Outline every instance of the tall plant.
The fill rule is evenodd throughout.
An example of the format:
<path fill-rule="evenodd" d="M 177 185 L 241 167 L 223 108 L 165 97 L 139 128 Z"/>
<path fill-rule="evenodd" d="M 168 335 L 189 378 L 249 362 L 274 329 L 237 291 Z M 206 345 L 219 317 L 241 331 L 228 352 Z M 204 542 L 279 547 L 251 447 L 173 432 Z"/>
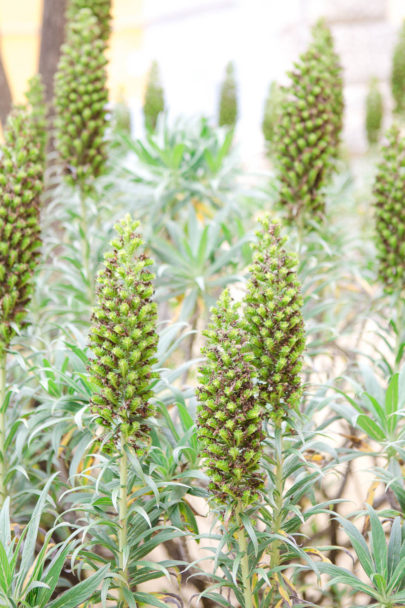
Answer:
<path fill-rule="evenodd" d="M 329 30 L 323 22 L 319 22 L 314 28 L 312 41 L 308 49 L 295 65 L 295 69 L 289 74 L 291 82 L 288 87 L 283 88 L 283 99 L 281 107 L 281 116 L 276 130 L 275 144 L 280 183 L 280 202 L 287 212 L 287 216 L 290 221 L 298 219 L 302 222 L 309 218 L 321 218 L 325 212 L 325 198 L 323 189 L 327 183 L 333 166 L 332 161 L 338 154 L 338 147 L 342 122 L 343 105 L 341 71 L 336 54 L 333 49 L 333 40 Z"/>
<path fill-rule="evenodd" d="M 218 116 L 218 122 L 219 126 L 227 126 L 234 127 L 236 124 L 238 113 L 237 86 L 235 76 L 235 70 L 233 62 L 229 62 L 226 67 L 225 73 L 225 77 L 221 85 L 219 105 Z"/>
<path fill-rule="evenodd" d="M 273 428 L 272 459 L 274 469 L 271 474 L 272 483 L 270 561 L 275 590 L 279 588 L 278 569 L 281 565 L 281 544 L 279 540 L 285 515 L 284 494 L 285 472 L 283 462 L 283 425 L 297 408 L 302 391 L 299 373 L 302 365 L 302 354 L 305 344 L 302 315 L 302 300 L 295 272 L 296 261 L 284 249 L 279 226 L 271 224 L 266 216 L 259 233 L 242 315 L 241 304 L 233 303 L 226 289 L 212 312 L 211 322 L 206 332 L 207 344 L 204 350 L 206 361 L 200 371 L 198 430 L 202 455 L 211 481 L 209 487 L 214 504 L 219 505 L 221 512 L 228 512 L 227 527 L 232 529 L 238 540 L 240 567 L 240 588 L 245 608 L 255 606 L 254 578 L 248 550 L 247 526 L 252 539 L 252 530 L 246 522 L 246 517 L 252 519 L 259 508 L 264 489 L 261 461 L 264 451 L 265 429 Z M 277 596 L 271 589 L 272 600 Z"/>
<path fill-rule="evenodd" d="M 380 280 L 388 293 L 399 292 L 405 294 L 405 207 L 403 203 L 405 192 L 405 177 L 404 173 L 405 159 L 405 140 L 398 126 L 394 125 L 387 133 L 387 140 L 382 149 L 382 159 L 378 167 L 374 185 L 374 202 L 376 227 L 375 238 L 377 250 L 378 274 Z"/>
<path fill-rule="evenodd" d="M 90 342 L 94 357 L 90 365 L 90 375 L 95 387 L 91 402 L 92 411 L 105 431 L 103 446 L 108 451 L 119 455 L 119 478 L 120 482 L 119 505 L 118 570 L 121 576 L 120 591 L 120 600 L 123 606 L 127 605 L 127 591 L 130 587 L 127 566 L 127 540 L 128 472 L 128 453 L 132 450 L 140 451 L 148 441 L 146 434 L 148 428 L 147 421 L 153 411 L 150 400 L 152 396 L 151 384 L 157 373 L 151 370 L 154 363 L 158 339 L 156 330 L 157 316 L 157 307 L 153 299 L 153 275 L 148 268 L 152 263 L 142 250 L 143 242 L 136 230 L 139 225 L 128 216 L 115 226 L 118 236 L 111 244 L 112 250 L 105 255 L 105 263 L 97 278 L 97 302 L 93 312 Z"/>
<path fill-rule="evenodd" d="M 35 113 L 23 106 L 17 106 L 9 116 L 4 133 L 4 142 L 0 164 L 0 194 L 2 203 L 0 210 L 0 438 L 0 499 L 3 504 L 7 492 L 6 481 L 7 470 L 6 459 L 6 414 L 7 408 L 6 385 L 6 362 L 7 350 L 13 337 L 24 327 L 27 310 L 33 291 L 32 277 L 36 267 L 41 246 L 39 217 L 40 211 L 40 197 L 43 186 L 44 158 L 41 139 L 38 135 L 38 128 Z"/>
<path fill-rule="evenodd" d="M 404 21 L 400 30 L 397 43 L 394 49 L 392 62 L 391 85 L 392 94 L 395 104 L 395 112 L 403 116 L 405 112 L 405 21 Z"/>
<path fill-rule="evenodd" d="M 370 146 L 378 143 L 380 137 L 383 115 L 383 101 L 381 92 L 379 88 L 377 79 L 374 78 L 370 81 L 368 93 L 366 99 L 366 129 L 367 139 Z"/>
<path fill-rule="evenodd" d="M 89 302 L 93 302 L 93 280 L 90 261 L 90 245 L 86 237 L 88 220 L 86 198 L 94 192 L 94 179 L 104 172 L 106 157 L 105 141 L 106 119 L 106 106 L 108 99 L 108 93 L 106 85 L 106 44 L 97 18 L 89 8 L 84 8 L 73 14 L 73 20 L 68 23 L 67 40 L 63 47 L 55 79 L 55 108 L 56 112 L 55 125 L 56 146 L 60 159 L 65 179 L 70 185 L 78 190 L 80 202 L 80 213 L 79 218 L 83 264 Z"/>
<path fill-rule="evenodd" d="M 153 61 L 149 71 L 145 94 L 143 108 L 145 127 L 149 130 L 154 131 L 156 128 L 158 118 L 160 114 L 164 112 L 165 108 L 164 93 L 162 85 L 158 63 Z"/>

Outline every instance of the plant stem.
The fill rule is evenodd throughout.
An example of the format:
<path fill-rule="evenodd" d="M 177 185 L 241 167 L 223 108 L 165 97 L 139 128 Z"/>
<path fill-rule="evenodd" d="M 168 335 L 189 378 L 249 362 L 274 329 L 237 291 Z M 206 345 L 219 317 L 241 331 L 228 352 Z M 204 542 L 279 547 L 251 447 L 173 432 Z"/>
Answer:
<path fill-rule="evenodd" d="M 251 584 L 249 573 L 248 545 L 245 530 L 240 515 L 243 506 L 239 504 L 236 510 L 236 521 L 238 526 L 237 537 L 239 549 L 241 556 L 241 562 L 242 582 L 244 602 L 244 608 L 253 608 L 253 600 Z"/>
<path fill-rule="evenodd" d="M 125 551 L 127 544 L 127 514 L 128 492 L 128 469 L 127 464 L 126 441 L 124 435 L 121 433 L 121 451 L 119 473 L 120 480 L 119 509 L 119 524 L 118 543 L 119 563 L 118 563 L 121 575 L 125 582 L 120 583 L 119 597 L 122 607 L 127 606 L 124 593 L 124 588 L 128 588 L 128 573 L 126 564 Z"/>
<path fill-rule="evenodd" d="M 399 294 L 396 304 L 396 333 L 396 337 L 394 358 L 394 366 L 393 373 L 398 372 L 401 366 L 401 360 L 400 351 L 402 340 L 402 326 L 404 319 L 404 302 L 401 296 L 403 294 Z"/>
<path fill-rule="evenodd" d="M 4 403 L 6 391 L 6 358 L 7 356 L 5 350 L 0 356 L 0 453 L 0 507 L 3 506 L 6 496 L 6 484 L 5 480 L 6 474 L 5 451 L 6 433 L 6 412 L 4 408 Z"/>
<path fill-rule="evenodd" d="M 281 421 L 277 421 L 275 425 L 275 434 L 274 457 L 276 462 L 275 466 L 274 477 L 275 477 L 273 499 L 274 502 L 272 528 L 273 534 L 280 534 L 282 522 L 283 496 L 283 453 L 282 434 Z M 278 539 L 273 540 L 270 555 L 270 569 L 277 568 L 280 564 L 280 541 Z M 273 577 L 274 584 L 278 586 L 278 574 L 274 572 Z"/>
<path fill-rule="evenodd" d="M 85 278 L 87 282 L 87 293 L 90 306 L 93 306 L 94 302 L 94 292 L 92 275 L 91 271 L 90 248 L 87 235 L 88 227 L 87 211 L 84 190 L 84 185 L 80 182 L 79 187 L 80 208 L 81 212 L 80 217 L 80 228 L 82 233 L 81 238 L 81 243 L 83 266 Z"/>

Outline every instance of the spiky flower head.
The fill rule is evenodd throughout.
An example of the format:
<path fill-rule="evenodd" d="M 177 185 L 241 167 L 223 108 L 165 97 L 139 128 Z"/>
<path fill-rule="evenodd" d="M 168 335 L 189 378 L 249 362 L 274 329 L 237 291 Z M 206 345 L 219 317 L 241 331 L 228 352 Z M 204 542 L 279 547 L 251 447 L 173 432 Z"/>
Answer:
<path fill-rule="evenodd" d="M 47 139 L 47 122 L 46 118 L 47 110 L 45 99 L 45 88 L 39 74 L 32 77 L 28 82 L 28 89 L 26 96 L 30 109 L 33 124 L 36 130 L 36 136 L 40 144 L 40 149 L 42 162 L 45 162 L 45 155 Z"/>
<path fill-rule="evenodd" d="M 276 126 L 280 116 L 280 111 L 282 96 L 280 87 L 274 80 L 269 87 L 268 94 L 265 101 L 262 125 L 262 131 L 265 139 L 268 144 L 270 144 L 274 141 Z"/>
<path fill-rule="evenodd" d="M 237 119 L 238 112 L 237 93 L 237 86 L 235 78 L 235 72 L 233 63 L 229 62 L 226 67 L 225 78 L 221 86 L 219 106 L 219 111 L 218 122 L 219 126 L 235 126 Z"/>
<path fill-rule="evenodd" d="M 290 222 L 301 215 L 322 218 L 325 208 L 325 200 L 323 189 L 328 182 L 331 172 L 333 159 L 337 156 L 342 122 L 343 105 L 341 71 L 332 45 L 332 38 L 328 36 L 324 26 L 320 23 L 313 29 L 313 39 L 309 47 L 296 64 L 294 70 L 289 74 L 291 82 L 288 87 L 283 87 L 283 98 L 281 106 L 281 117 L 277 125 L 275 137 L 276 154 L 280 183 L 280 203 L 286 210 Z"/>
<path fill-rule="evenodd" d="M 105 255 L 104 267 L 97 276 L 97 302 L 93 313 L 90 334 L 90 346 L 94 356 L 89 367 L 91 379 L 98 388 L 91 398 L 91 408 L 99 423 L 110 431 L 105 446 L 111 448 L 119 443 L 120 434 L 124 436 L 126 442 L 136 448 L 141 447 L 147 428 L 147 420 L 154 412 L 150 401 L 153 394 L 151 384 L 157 373 L 153 371 L 158 340 L 156 329 L 157 317 L 157 307 L 153 299 L 153 274 L 148 268 L 153 262 L 143 251 L 143 241 L 136 231 L 139 223 L 126 216 L 115 228 L 119 236 L 111 243 L 112 250 Z"/>
<path fill-rule="evenodd" d="M 337 158 L 339 153 L 339 148 L 341 141 L 341 134 L 343 126 L 344 102 L 342 71 L 339 57 L 335 50 L 333 37 L 330 29 L 325 20 L 321 18 L 315 24 L 312 29 L 313 40 L 319 51 L 320 56 L 324 64 L 324 68 L 328 75 L 330 86 L 330 113 L 329 118 L 333 127 L 331 134 L 331 154 L 332 158 Z"/>
<path fill-rule="evenodd" d="M 4 141 L 0 163 L 0 350 L 4 354 L 17 330 L 23 327 L 26 314 L 26 309 L 33 291 L 32 277 L 36 267 L 41 245 L 39 216 L 40 212 L 40 196 L 42 191 L 44 166 L 40 139 L 37 136 L 37 125 L 33 115 L 25 106 L 16 106 L 9 115 L 4 132 Z"/>
<path fill-rule="evenodd" d="M 391 85 L 392 93 L 395 103 L 395 112 L 399 114 L 405 114 L 405 19 L 399 33 L 398 41 L 394 49 L 391 76 Z"/>
<path fill-rule="evenodd" d="M 91 179 L 101 174 L 104 168 L 106 155 L 104 137 L 106 126 L 106 106 L 108 99 L 106 84 L 106 67 L 105 46 L 97 20 L 90 9 L 81 9 L 69 24 L 66 43 L 62 47 L 61 56 L 55 78 L 55 101 L 56 117 L 55 122 L 56 144 L 68 182 L 72 185 L 79 184 L 83 189 L 90 188 Z"/>
<path fill-rule="evenodd" d="M 111 0 L 68 0 L 68 6 L 66 16 L 68 22 L 75 20 L 77 15 L 81 9 L 90 9 L 96 18 L 100 29 L 100 36 L 105 42 L 109 39 L 111 32 Z"/>
<path fill-rule="evenodd" d="M 377 250 L 378 268 L 378 275 L 388 293 L 404 290 L 405 286 L 405 207 L 404 203 L 405 193 L 405 139 L 401 134 L 398 126 L 394 125 L 387 133 L 387 140 L 382 150 L 382 160 L 379 165 L 374 184 L 374 200 L 376 228 L 376 233 L 375 237 Z"/>
<path fill-rule="evenodd" d="M 161 82 L 159 67 L 157 62 L 153 61 L 148 75 L 143 108 L 145 127 L 150 130 L 155 130 L 156 128 L 158 117 L 164 111 L 165 107 L 164 94 Z"/>
<path fill-rule="evenodd" d="M 248 335 L 254 357 L 253 362 L 256 368 L 259 382 L 259 396 L 257 401 L 266 413 L 266 417 L 278 422 L 297 406 L 302 392 L 300 375 L 305 339 L 302 311 L 303 302 L 295 269 L 297 260 L 284 249 L 285 238 L 281 238 L 279 225 L 271 223 L 269 217 L 261 219 L 262 229 L 257 232 L 257 242 L 254 246 L 254 256 L 245 298 L 244 329 Z"/>
<path fill-rule="evenodd" d="M 250 361 L 247 336 L 241 327 L 238 310 L 239 305 L 232 302 L 228 290 L 224 290 L 216 306 L 212 309 L 210 324 L 204 333 L 207 339 L 206 345 L 203 351 L 206 357 L 204 365 L 200 368 L 199 385 L 197 392 L 199 402 L 197 426 L 202 455 L 211 481 L 209 487 L 216 503 L 223 507 L 231 505 L 235 508 L 238 503 L 247 506 L 258 500 L 263 481 L 259 469 L 259 461 L 262 453 L 261 444 L 263 437 L 261 417 L 262 413 L 261 407 L 257 401 L 254 383 L 255 371 Z"/>
<path fill-rule="evenodd" d="M 371 145 L 378 143 L 382 126 L 383 110 L 383 104 L 382 95 L 379 89 L 377 78 L 373 78 L 370 82 L 368 93 L 366 99 L 366 130 L 368 143 Z"/>

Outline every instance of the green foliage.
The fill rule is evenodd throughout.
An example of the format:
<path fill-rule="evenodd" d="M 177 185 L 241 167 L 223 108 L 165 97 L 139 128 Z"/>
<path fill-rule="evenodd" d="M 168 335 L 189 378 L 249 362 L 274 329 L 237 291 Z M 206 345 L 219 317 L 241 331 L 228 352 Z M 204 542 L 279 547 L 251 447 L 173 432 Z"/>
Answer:
<path fill-rule="evenodd" d="M 347 569 L 331 564 L 321 563 L 318 569 L 322 572 L 328 573 L 331 577 L 329 584 L 342 584 L 348 586 L 351 592 L 362 592 L 375 601 L 369 604 L 375 608 L 389 608 L 404 605 L 405 599 L 405 527 L 401 522 L 400 517 L 395 517 L 392 522 L 389 540 L 386 542 L 386 533 L 376 512 L 368 505 L 367 514 L 370 520 L 370 546 L 368 546 L 364 538 L 355 526 L 349 521 L 339 518 L 341 524 L 350 540 L 362 569 L 370 582 L 364 582 Z"/>
<path fill-rule="evenodd" d="M 405 161 L 405 141 L 398 126 L 394 125 L 387 133 L 387 140 L 382 150 L 382 159 L 379 165 L 374 184 L 375 236 L 378 264 L 378 276 L 387 292 L 401 292 L 405 285 L 405 208 L 403 204 L 405 185 L 404 165 Z"/>
<path fill-rule="evenodd" d="M 233 63 L 229 62 L 226 67 L 225 77 L 221 86 L 220 95 L 218 115 L 218 122 L 219 126 L 224 126 L 233 127 L 236 125 L 238 113 L 237 88 L 235 77 L 235 71 Z"/>
<path fill-rule="evenodd" d="M 106 156 L 104 137 L 106 126 L 106 104 L 108 100 L 108 92 L 106 86 L 106 70 L 105 43 L 101 37 L 101 30 L 94 15 L 90 9 L 85 8 L 77 12 L 68 27 L 66 42 L 63 46 L 57 72 L 55 76 L 55 106 L 56 112 L 55 125 L 56 145 L 68 183 L 72 185 L 77 184 L 89 190 L 92 179 L 103 173 Z"/>
<path fill-rule="evenodd" d="M 276 130 L 276 126 L 280 118 L 280 112 L 282 99 L 282 95 L 280 87 L 274 80 L 270 86 L 265 102 L 262 124 L 262 131 L 265 139 L 268 144 L 273 144 Z"/>
<path fill-rule="evenodd" d="M 153 61 L 149 72 L 147 81 L 143 107 L 145 126 L 147 130 L 154 131 L 156 128 L 159 115 L 164 112 L 165 108 L 164 93 L 163 88 L 161 83 L 159 67 L 157 62 Z"/>
<path fill-rule="evenodd" d="M 8 118 L 4 134 L 4 142 L 0 164 L 0 195 L 2 203 L 0 210 L 0 300 L 1 304 L 0 335 L 0 350 L 3 354 L 14 335 L 23 326 L 27 307 L 33 292 L 32 277 L 38 261 L 40 243 L 40 227 L 39 223 L 40 197 L 43 186 L 44 159 L 41 139 L 38 135 L 36 118 L 26 107 L 15 107 Z"/>
<path fill-rule="evenodd" d="M 156 323 L 157 319 L 156 305 L 152 300 L 154 275 L 146 268 L 153 263 L 140 249 L 143 243 L 141 238 L 135 231 L 139 224 L 128 217 L 115 226 L 119 236 L 111 242 L 112 250 L 105 255 L 105 263 L 97 278 L 97 304 L 93 312 L 90 342 L 95 358 L 90 365 L 90 372 L 97 389 L 92 398 L 92 410 L 99 422 L 110 431 L 108 438 L 110 445 L 118 442 L 119 433 L 125 437 L 129 445 L 138 447 L 147 429 L 146 420 L 152 413 L 150 400 L 152 396 L 151 381 L 158 376 L 152 369 L 157 345 Z"/>
<path fill-rule="evenodd" d="M 257 233 L 257 242 L 254 246 L 254 256 L 245 298 L 246 306 L 244 328 L 248 335 L 254 357 L 253 362 L 257 371 L 259 382 L 259 402 L 269 418 L 278 421 L 296 408 L 302 392 L 300 374 L 302 363 L 302 354 L 305 347 L 305 338 L 302 315 L 303 302 L 295 269 L 296 259 L 284 249 L 285 239 L 280 236 L 280 226 L 271 222 L 267 216 L 262 221 L 262 230 Z"/>
<path fill-rule="evenodd" d="M 383 102 L 382 95 L 379 89 L 378 80 L 374 78 L 370 81 L 368 93 L 366 99 L 366 128 L 367 138 L 369 145 L 377 144 L 379 140 L 382 125 L 383 113 Z"/>
<path fill-rule="evenodd" d="M 405 22 L 403 22 L 401 29 L 399 33 L 398 41 L 394 49 L 392 61 L 391 84 L 392 95 L 395 103 L 395 112 L 401 115 L 403 115 L 405 111 Z"/>
<path fill-rule="evenodd" d="M 72 22 L 75 21 L 80 10 L 85 9 L 90 9 L 96 18 L 100 29 L 100 35 L 101 39 L 106 41 L 109 39 L 111 32 L 111 0 L 68 0 L 68 6 L 66 16 L 68 21 Z"/>
<path fill-rule="evenodd" d="M 28 523 L 19 537 L 15 532 L 11 534 L 11 525 L 9 511 L 9 499 L 7 499 L 0 512 L 0 563 L 1 567 L 0 586 L 0 599 L 4 608 L 13 608 L 18 605 L 27 608 L 75 608 L 80 604 L 92 598 L 100 584 L 107 575 L 108 566 L 101 568 L 98 572 L 55 597 L 55 593 L 65 561 L 71 556 L 77 544 L 77 540 L 69 539 L 65 542 L 56 544 L 51 540 L 55 529 L 49 530 L 40 545 L 40 551 L 36 553 L 36 546 L 41 536 L 40 526 L 41 518 L 46 511 L 47 495 L 55 476 L 52 476 L 40 494 Z"/>
<path fill-rule="evenodd" d="M 216 307 L 211 310 L 211 321 L 206 332 L 207 345 L 203 351 L 207 359 L 205 364 L 200 369 L 200 385 L 198 389 L 198 397 L 200 404 L 198 411 L 198 433 L 201 449 L 211 482 L 209 487 L 216 500 L 222 507 L 234 509 L 239 501 L 244 507 L 258 501 L 263 482 L 259 470 L 259 463 L 261 455 L 261 443 L 263 436 L 261 419 L 263 414 L 261 406 L 258 402 L 254 382 L 255 374 L 248 348 L 249 336 L 242 330 L 238 310 L 239 306 L 231 301 L 228 289 L 221 296 Z"/>
<path fill-rule="evenodd" d="M 275 133 L 275 144 L 280 183 L 280 203 L 285 209 L 289 220 L 293 220 L 304 214 L 307 218 L 321 218 L 325 212 L 325 196 L 324 189 L 328 182 L 332 167 L 332 159 L 337 157 L 342 120 L 343 108 L 341 70 L 337 57 L 333 49 L 333 42 L 329 29 L 320 21 L 313 30 L 313 39 L 307 51 L 301 56 L 290 75 L 291 84 L 283 89 L 283 100 L 281 106 L 281 116 Z"/>

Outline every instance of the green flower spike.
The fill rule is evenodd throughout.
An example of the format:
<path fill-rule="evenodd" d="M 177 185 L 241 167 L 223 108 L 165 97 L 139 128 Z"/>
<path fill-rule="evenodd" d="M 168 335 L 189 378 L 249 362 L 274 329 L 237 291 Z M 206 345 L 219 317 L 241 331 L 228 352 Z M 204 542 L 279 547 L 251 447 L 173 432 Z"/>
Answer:
<path fill-rule="evenodd" d="M 237 99 L 237 87 L 235 77 L 235 72 L 233 63 L 229 62 L 226 67 L 226 71 L 225 78 L 221 86 L 218 122 L 219 126 L 227 126 L 234 127 L 236 123 L 238 114 Z"/>
<path fill-rule="evenodd" d="M 45 163 L 45 157 L 47 138 L 47 121 L 46 119 L 47 109 L 45 101 L 45 89 L 40 75 L 36 75 L 28 81 L 29 87 L 26 96 L 29 105 L 34 126 L 36 129 L 36 136 L 40 142 L 41 162 Z"/>
<path fill-rule="evenodd" d="M 157 304 L 152 300 L 154 275 L 147 269 L 153 262 L 142 252 L 143 242 L 136 231 L 139 224 L 127 216 L 115 227 L 119 237 L 111 242 L 112 250 L 105 255 L 104 267 L 97 276 L 97 302 L 92 317 L 92 326 L 90 332 L 90 346 L 94 356 L 89 368 L 92 380 L 99 389 L 92 397 L 91 407 L 100 424 L 112 431 L 112 437 L 106 444 L 111 448 L 119 443 L 120 434 L 124 436 L 127 443 L 138 449 L 147 429 L 146 420 L 154 413 L 150 400 L 153 395 L 151 383 L 158 375 L 153 369 L 158 340 L 156 329 L 157 319 Z"/>
<path fill-rule="evenodd" d="M 74 21 L 80 10 L 85 9 L 90 9 L 96 18 L 100 29 L 100 36 L 102 40 L 106 41 L 109 39 L 111 32 L 111 22 L 112 18 L 111 13 L 111 0 L 69 0 L 67 11 L 67 21 L 70 22 Z"/>
<path fill-rule="evenodd" d="M 0 197 L 1 201 L 0 212 L 0 353 L 2 357 L 16 332 L 23 327 L 26 314 L 26 308 L 33 292 L 32 277 L 36 267 L 41 245 L 39 216 L 40 212 L 40 197 L 43 186 L 44 165 L 40 140 L 37 136 L 37 127 L 35 118 L 26 107 L 18 106 L 13 109 L 8 118 L 4 133 L 4 142 L 0 164 Z"/>
<path fill-rule="evenodd" d="M 259 382 L 259 397 L 257 401 L 273 421 L 278 422 L 292 409 L 296 408 L 302 392 L 300 374 L 302 363 L 302 354 L 305 347 L 305 338 L 302 311 L 303 302 L 295 270 L 296 259 L 284 250 L 285 238 L 281 238 L 279 225 L 271 223 L 267 216 L 261 221 L 263 228 L 257 234 L 258 240 L 254 248 L 254 260 L 250 269 L 251 277 L 248 283 L 245 304 L 244 329 L 248 335 L 254 357 L 253 362 L 256 368 Z"/>
<path fill-rule="evenodd" d="M 382 126 L 383 112 L 383 104 L 382 95 L 379 89 L 377 79 L 373 78 L 370 82 L 369 89 L 366 99 L 366 130 L 368 143 L 371 145 L 378 143 Z"/>
<path fill-rule="evenodd" d="M 331 133 L 331 158 L 337 158 L 339 154 L 339 148 L 341 141 L 341 134 L 343 126 L 344 102 L 342 71 L 339 57 L 335 51 L 333 37 L 330 29 L 324 19 L 319 19 L 312 29 L 314 43 L 318 48 L 319 53 L 324 65 L 325 72 L 327 72 L 330 86 L 330 110 L 328 118 L 333 127 Z"/>
<path fill-rule="evenodd" d="M 276 126 L 280 117 L 280 112 L 282 97 L 280 86 L 274 81 L 270 85 L 264 106 L 264 113 L 262 123 L 262 132 L 265 139 L 268 144 L 272 144 L 275 136 Z"/>
<path fill-rule="evenodd" d="M 145 127 L 150 130 L 155 130 L 156 128 L 158 117 L 160 113 L 164 112 L 165 107 L 163 87 L 162 86 L 160 76 L 159 67 L 156 61 L 152 62 L 148 77 L 145 94 L 143 110 L 144 114 Z"/>
<path fill-rule="evenodd" d="M 379 165 L 374 184 L 374 201 L 376 224 L 376 243 L 378 263 L 378 275 L 388 293 L 405 288 L 405 207 L 404 203 L 405 191 L 405 139 L 401 134 L 399 128 L 395 125 L 387 132 L 387 141 L 382 150 L 383 159 Z"/>
<path fill-rule="evenodd" d="M 56 117 L 55 122 L 56 144 L 68 182 L 72 185 L 78 184 L 84 189 L 91 189 L 89 181 L 103 172 L 106 157 L 104 137 L 106 126 L 106 106 L 108 99 L 106 84 L 106 69 L 105 44 L 101 37 L 101 31 L 96 18 L 90 9 L 81 9 L 69 24 L 66 43 L 62 48 L 62 52 L 55 78 L 55 99 Z"/>
<path fill-rule="evenodd" d="M 224 290 L 216 306 L 211 312 L 211 321 L 208 328 L 204 333 L 208 341 L 203 351 L 206 356 L 206 362 L 200 369 L 200 383 L 197 392 L 199 402 L 198 411 L 198 435 L 200 442 L 202 455 L 211 481 L 209 487 L 213 494 L 214 501 L 224 508 L 230 503 L 247 506 L 257 501 L 263 482 L 259 469 L 259 461 L 261 456 L 262 426 L 262 410 L 256 399 L 254 384 L 255 370 L 251 364 L 246 335 L 239 323 L 238 305 L 232 302 L 228 290 Z"/>
<path fill-rule="evenodd" d="M 325 211 L 325 199 L 323 190 L 330 177 L 333 159 L 337 157 L 342 123 L 343 106 L 341 70 L 334 52 L 332 38 L 327 27 L 321 21 L 313 28 L 313 40 L 308 49 L 301 57 L 290 74 L 291 85 L 282 88 L 283 98 L 275 136 L 275 150 L 280 182 L 280 203 L 286 209 L 288 220 L 292 221 L 302 215 L 321 218 Z"/>
<path fill-rule="evenodd" d="M 393 57 L 391 79 L 391 83 L 392 95 L 395 102 L 395 112 L 404 115 L 405 113 L 405 20 L 400 31 L 398 41 L 395 47 Z"/>

